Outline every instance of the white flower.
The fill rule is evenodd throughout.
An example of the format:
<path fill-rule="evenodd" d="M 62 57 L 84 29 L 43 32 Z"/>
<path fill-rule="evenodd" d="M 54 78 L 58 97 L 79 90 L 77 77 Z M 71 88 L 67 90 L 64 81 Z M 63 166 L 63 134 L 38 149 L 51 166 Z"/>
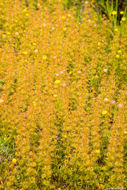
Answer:
<path fill-rule="evenodd" d="M 111 103 L 113 105 L 116 103 L 115 100 L 111 100 L 110 104 Z"/>
<path fill-rule="evenodd" d="M 18 36 L 20 34 L 17 32 L 15 32 L 15 35 Z"/>
<path fill-rule="evenodd" d="M 105 98 L 104 101 L 107 102 L 110 100 L 107 98 Z"/>
<path fill-rule="evenodd" d="M 65 87 L 66 87 L 66 83 L 63 83 L 62 86 Z"/>
<path fill-rule="evenodd" d="M 36 50 L 33 52 L 37 53 L 38 51 L 38 49 L 34 49 Z"/>
<path fill-rule="evenodd" d="M 105 69 L 102 71 L 106 72 L 109 70 Z"/>
<path fill-rule="evenodd" d="M 0 103 L 3 103 L 5 101 L 2 99 L 0 99 Z"/>
<path fill-rule="evenodd" d="M 116 106 L 119 108 L 123 108 L 124 105 L 121 103 Z"/>
<path fill-rule="evenodd" d="M 63 71 L 60 71 L 60 74 L 63 74 Z"/>

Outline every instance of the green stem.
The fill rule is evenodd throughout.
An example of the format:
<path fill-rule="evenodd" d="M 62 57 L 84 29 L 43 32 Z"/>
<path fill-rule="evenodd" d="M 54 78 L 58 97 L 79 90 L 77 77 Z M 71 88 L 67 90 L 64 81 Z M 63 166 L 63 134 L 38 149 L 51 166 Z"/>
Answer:
<path fill-rule="evenodd" d="M 118 13 L 118 0 L 116 0 L 116 12 Z M 117 20 L 118 14 L 116 16 L 116 20 Z"/>

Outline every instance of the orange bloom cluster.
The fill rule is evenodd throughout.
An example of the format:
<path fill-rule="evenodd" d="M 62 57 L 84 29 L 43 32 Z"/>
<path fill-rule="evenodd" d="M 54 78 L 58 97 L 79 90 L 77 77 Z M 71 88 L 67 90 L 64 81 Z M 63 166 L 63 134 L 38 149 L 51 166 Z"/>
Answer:
<path fill-rule="evenodd" d="M 127 28 L 126 22 L 121 31 L 113 32 L 111 23 L 105 19 L 100 18 L 95 11 L 91 8 L 89 3 L 85 3 L 80 23 L 77 18 L 74 8 L 68 9 L 64 9 L 63 1 L 37 1 L 1 0 L 0 5 L 0 111 L 0 190 L 40 190 L 73 189 L 77 190 L 82 189 L 88 189 L 90 190 L 112 188 L 127 188 L 127 161 L 126 157 L 127 151 L 127 78 L 127 56 L 126 52 L 127 44 Z"/>

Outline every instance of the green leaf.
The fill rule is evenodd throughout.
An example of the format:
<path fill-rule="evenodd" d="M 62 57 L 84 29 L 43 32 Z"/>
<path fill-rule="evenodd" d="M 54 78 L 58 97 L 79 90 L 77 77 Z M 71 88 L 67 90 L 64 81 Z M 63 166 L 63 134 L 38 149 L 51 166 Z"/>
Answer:
<path fill-rule="evenodd" d="M 2 80 L 0 80 L 0 84 L 4 85 L 6 83 Z"/>

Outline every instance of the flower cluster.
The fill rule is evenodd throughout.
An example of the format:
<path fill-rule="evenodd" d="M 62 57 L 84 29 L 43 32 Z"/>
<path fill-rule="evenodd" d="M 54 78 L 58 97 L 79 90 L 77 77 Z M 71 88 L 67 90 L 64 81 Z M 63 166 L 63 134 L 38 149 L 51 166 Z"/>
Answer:
<path fill-rule="evenodd" d="M 83 17 L 80 22 L 77 18 L 74 9 L 65 9 L 62 1 L 38 1 L 38 2 L 31 0 L 27 2 L 18 0 L 14 1 L 10 0 L 0 2 L 0 65 L 0 174 L 0 190 L 15 190 L 28 190 L 85 189 L 102 189 L 117 187 L 127 189 L 126 177 L 127 161 L 126 157 L 127 151 L 127 79 L 127 30 L 121 35 L 120 30 L 112 34 L 112 25 L 107 19 L 98 19 L 98 15 L 90 6 L 88 0 L 85 4 L 85 7 L 82 13 Z M 127 29 L 126 22 L 124 28 Z"/>

